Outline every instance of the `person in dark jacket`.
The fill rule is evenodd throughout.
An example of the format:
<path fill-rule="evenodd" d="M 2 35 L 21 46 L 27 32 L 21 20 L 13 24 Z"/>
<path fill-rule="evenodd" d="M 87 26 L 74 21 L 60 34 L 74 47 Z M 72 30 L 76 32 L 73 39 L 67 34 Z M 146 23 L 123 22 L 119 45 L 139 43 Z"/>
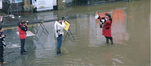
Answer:
<path fill-rule="evenodd" d="M 24 48 L 25 44 L 26 35 L 27 27 L 27 22 L 29 21 L 24 21 L 17 23 L 18 28 L 19 36 L 21 43 L 21 49 L 20 53 L 23 54 L 25 52 L 26 52 Z"/>
<path fill-rule="evenodd" d="M 3 55 L 4 47 L 4 43 L 3 45 L 2 40 L 5 36 L 3 32 L 3 28 L 1 26 L 0 29 L 0 63 L 2 64 L 6 64 L 6 62 L 4 62 Z"/>

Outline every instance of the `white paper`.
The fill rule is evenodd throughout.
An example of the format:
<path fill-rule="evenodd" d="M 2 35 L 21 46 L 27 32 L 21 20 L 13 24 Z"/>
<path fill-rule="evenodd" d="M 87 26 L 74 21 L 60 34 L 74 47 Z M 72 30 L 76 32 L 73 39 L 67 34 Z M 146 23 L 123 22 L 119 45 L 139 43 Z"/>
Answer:
<path fill-rule="evenodd" d="M 31 36 L 35 36 L 35 34 L 30 31 L 26 31 L 27 35 L 26 34 L 27 37 Z M 15 32 L 18 34 L 19 34 L 19 32 Z"/>

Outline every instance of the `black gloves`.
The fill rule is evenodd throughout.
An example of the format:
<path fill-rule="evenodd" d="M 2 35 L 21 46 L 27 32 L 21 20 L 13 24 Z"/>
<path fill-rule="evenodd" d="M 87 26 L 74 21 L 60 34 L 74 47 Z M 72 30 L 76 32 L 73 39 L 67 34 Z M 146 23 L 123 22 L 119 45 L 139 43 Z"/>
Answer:
<path fill-rule="evenodd" d="M 107 30 L 111 28 L 109 27 L 106 28 Z"/>

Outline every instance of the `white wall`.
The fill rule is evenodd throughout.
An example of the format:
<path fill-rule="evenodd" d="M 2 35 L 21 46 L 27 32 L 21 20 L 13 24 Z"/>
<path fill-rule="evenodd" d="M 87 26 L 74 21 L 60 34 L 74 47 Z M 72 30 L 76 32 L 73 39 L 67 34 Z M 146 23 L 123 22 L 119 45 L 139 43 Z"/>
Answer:
<path fill-rule="evenodd" d="M 57 0 L 53 0 L 53 6 L 56 6 L 57 4 Z"/>
<path fill-rule="evenodd" d="M 53 8 L 53 0 L 37 0 L 37 11 L 52 10 Z"/>
<path fill-rule="evenodd" d="M 73 0 L 65 0 L 66 3 L 72 3 Z"/>
<path fill-rule="evenodd" d="M 2 9 L 2 0 L 0 0 L 0 9 Z"/>

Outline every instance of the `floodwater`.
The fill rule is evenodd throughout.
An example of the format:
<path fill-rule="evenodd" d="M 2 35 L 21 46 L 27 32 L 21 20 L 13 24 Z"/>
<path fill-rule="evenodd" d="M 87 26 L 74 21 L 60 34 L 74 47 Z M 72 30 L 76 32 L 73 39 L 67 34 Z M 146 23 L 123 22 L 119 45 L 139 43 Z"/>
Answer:
<path fill-rule="evenodd" d="M 61 11 L 54 11 L 39 13 L 40 14 L 54 14 L 54 16 L 58 16 L 73 17 L 72 19 L 67 19 L 67 21 L 71 23 L 70 28 L 71 34 L 69 31 L 69 36 L 65 37 L 64 35 L 63 43 L 61 48 L 62 54 L 58 56 L 56 54 L 56 39 L 54 36 L 54 25 L 53 27 L 54 22 L 50 22 L 44 23 L 44 26 L 39 24 L 29 25 L 29 31 L 33 32 L 36 35 L 34 36 L 27 37 L 26 42 L 26 47 L 27 53 L 24 55 L 20 55 L 20 42 L 17 33 L 17 28 L 15 27 L 5 28 L 5 32 L 7 35 L 6 40 L 7 46 L 5 49 L 4 58 L 7 63 L 7 64 L 3 66 L 149 66 L 150 64 L 150 16 L 149 12 L 150 6 L 150 1 L 148 0 L 139 0 L 141 1 L 128 2 L 124 2 L 109 4 L 100 5 L 92 6 L 77 6 L 69 7 L 65 10 Z M 114 45 L 106 44 L 106 42 L 105 38 L 102 34 L 102 28 L 99 27 L 99 23 L 98 20 L 95 20 L 94 17 L 96 11 L 99 11 L 101 16 L 105 16 L 103 14 L 107 12 L 111 14 L 112 14 L 113 21 L 112 26 L 112 33 Z M 65 30 L 65 35 L 67 34 Z"/>

